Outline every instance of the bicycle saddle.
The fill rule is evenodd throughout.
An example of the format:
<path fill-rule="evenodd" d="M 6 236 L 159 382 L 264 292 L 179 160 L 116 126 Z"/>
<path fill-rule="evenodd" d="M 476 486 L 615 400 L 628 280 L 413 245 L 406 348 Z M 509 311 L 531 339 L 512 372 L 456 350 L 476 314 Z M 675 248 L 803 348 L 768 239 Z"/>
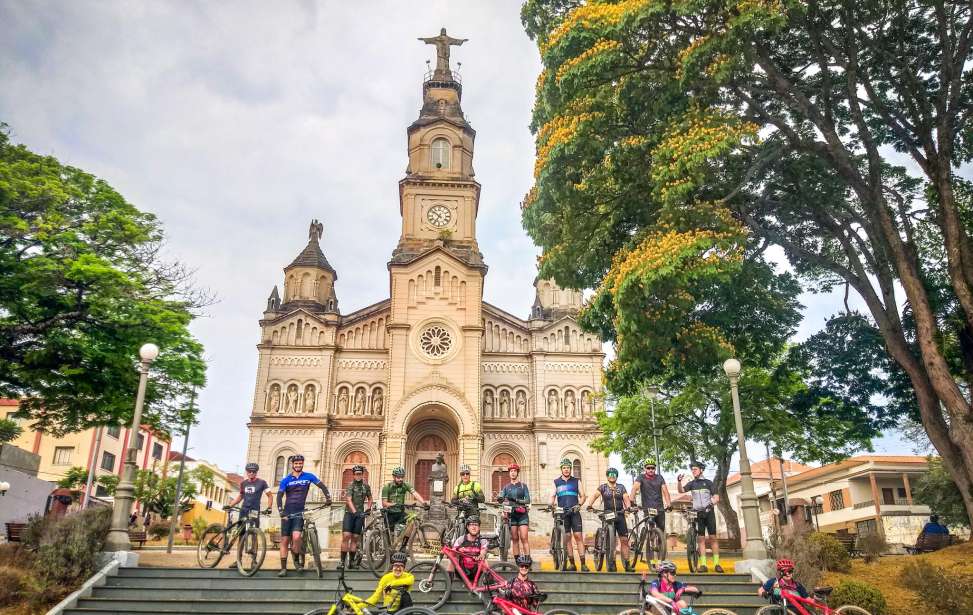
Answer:
<path fill-rule="evenodd" d="M 498 534 L 496 533 L 486 533 L 480 532 L 479 537 L 484 539 L 491 540 L 497 540 L 498 538 Z"/>
<path fill-rule="evenodd" d="M 813 589 L 813 594 L 818 594 L 822 596 L 828 596 L 832 593 L 834 588 L 830 586 L 825 586 L 821 587 L 817 587 Z"/>

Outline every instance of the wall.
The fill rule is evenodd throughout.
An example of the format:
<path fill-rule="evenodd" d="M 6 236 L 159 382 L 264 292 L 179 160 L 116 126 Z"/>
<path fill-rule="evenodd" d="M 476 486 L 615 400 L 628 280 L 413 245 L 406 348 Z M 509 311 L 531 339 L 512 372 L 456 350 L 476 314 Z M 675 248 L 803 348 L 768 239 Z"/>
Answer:
<path fill-rule="evenodd" d="M 9 482 L 11 486 L 6 495 L 0 497 L 0 523 L 13 522 L 26 522 L 28 515 L 43 513 L 48 496 L 55 488 L 54 484 L 0 463 L 0 480 Z M 6 532 L 4 527 L 0 532 L 5 540 Z"/>

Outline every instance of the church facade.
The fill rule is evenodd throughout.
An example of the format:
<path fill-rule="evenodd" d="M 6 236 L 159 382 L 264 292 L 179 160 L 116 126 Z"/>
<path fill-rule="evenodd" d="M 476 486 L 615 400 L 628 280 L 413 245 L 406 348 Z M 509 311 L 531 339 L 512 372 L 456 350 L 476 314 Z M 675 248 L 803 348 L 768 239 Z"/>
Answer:
<path fill-rule="evenodd" d="M 428 474 L 438 452 L 444 452 L 451 485 L 456 483 L 460 464 L 468 464 L 490 498 L 506 482 L 506 466 L 517 462 L 536 502 L 550 498 L 560 459 L 568 457 L 589 490 L 602 481 L 608 460 L 588 447 L 598 432 L 594 414 L 599 409 L 604 354 L 601 339 L 580 329 L 576 320 L 583 299 L 578 291 L 561 289 L 551 280 L 535 280 L 535 302 L 527 320 L 508 313 L 482 299 L 487 266 L 477 244 L 476 225 L 481 187 L 473 173 L 474 133 L 461 108 L 462 84 L 449 65 L 449 46 L 462 43 L 442 35 L 424 41 L 437 45 L 437 68 L 427 74 L 422 85 L 423 103 L 418 119 L 407 129 L 408 167 L 399 184 L 400 238 L 388 261 L 390 298 L 352 312 L 341 312 L 334 286 L 338 275 L 321 250 L 322 223 L 312 222 L 306 247 L 284 270 L 283 297 L 275 286 L 261 320 L 255 393 L 249 423 L 248 461 L 259 462 L 263 475 L 279 480 L 286 470 L 286 457 L 299 452 L 307 458 L 305 468 L 319 475 L 334 492 L 350 482 L 350 467 L 360 463 L 368 469 L 369 481 L 374 487 L 388 480 L 395 465 L 405 467 L 407 480 L 428 496 Z"/>

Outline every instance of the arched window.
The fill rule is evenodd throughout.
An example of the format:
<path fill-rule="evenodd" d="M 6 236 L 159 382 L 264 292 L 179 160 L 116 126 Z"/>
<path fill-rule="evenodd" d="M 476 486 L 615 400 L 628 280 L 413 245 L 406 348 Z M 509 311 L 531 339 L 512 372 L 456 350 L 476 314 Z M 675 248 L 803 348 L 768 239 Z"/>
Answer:
<path fill-rule="evenodd" d="M 286 461 L 284 456 L 278 456 L 275 463 L 274 477 L 274 481 L 273 481 L 275 485 L 279 484 L 283 478 L 285 473 L 285 465 Z"/>
<path fill-rule="evenodd" d="M 368 481 L 368 467 L 369 458 L 364 452 L 358 451 L 347 454 L 344 460 L 342 467 L 341 489 L 344 490 L 354 479 L 352 467 L 359 464 L 365 466 L 364 481 Z"/>
<path fill-rule="evenodd" d="M 492 493 L 495 498 L 504 487 L 511 482 L 508 471 L 509 465 L 515 463 L 515 460 L 510 454 L 502 453 L 495 456 L 492 464 L 493 468 L 492 477 Z"/>
<path fill-rule="evenodd" d="M 432 142 L 431 149 L 431 161 L 434 168 L 448 169 L 450 166 L 450 144 L 448 140 L 444 138 L 437 138 Z"/>
<path fill-rule="evenodd" d="M 575 459 L 573 462 L 573 476 L 579 479 L 581 478 L 581 463 L 580 459 Z"/>
<path fill-rule="evenodd" d="M 441 278 L 441 266 L 436 266 L 434 276 L 434 283 L 435 287 L 439 287 L 442 285 Z"/>

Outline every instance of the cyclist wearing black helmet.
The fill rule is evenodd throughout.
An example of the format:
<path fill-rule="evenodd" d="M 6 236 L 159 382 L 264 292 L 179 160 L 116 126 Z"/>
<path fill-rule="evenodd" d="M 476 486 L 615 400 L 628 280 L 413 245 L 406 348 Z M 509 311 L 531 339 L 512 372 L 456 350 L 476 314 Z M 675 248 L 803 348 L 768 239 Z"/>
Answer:
<path fill-rule="evenodd" d="M 278 576 L 287 576 L 287 552 L 290 545 L 295 566 L 298 571 L 303 570 L 303 557 L 301 553 L 301 541 L 303 529 L 303 519 L 298 513 L 304 512 L 306 499 L 312 484 L 322 490 L 327 504 L 331 504 L 331 496 L 327 488 L 320 479 L 311 473 L 303 471 L 304 457 L 298 454 L 290 457 L 292 472 L 281 480 L 277 494 L 277 508 L 281 518 L 281 537 L 280 546 L 281 568 Z"/>
<path fill-rule="evenodd" d="M 716 489 L 712 481 L 701 476 L 706 464 L 699 461 L 694 461 L 689 465 L 694 479 L 683 485 L 682 483 L 684 476 L 681 474 L 677 476 L 678 493 L 687 492 L 691 494 L 692 506 L 697 515 L 696 520 L 700 558 L 700 565 L 696 572 L 707 572 L 705 543 L 707 533 L 713 554 L 714 571 L 718 573 L 725 572 L 720 565 L 719 545 L 716 534 L 716 515 L 714 507 L 719 501 L 719 496 L 715 493 Z"/>
<path fill-rule="evenodd" d="M 366 512 L 372 507 L 372 495 L 370 487 L 364 480 L 365 467 L 361 465 L 355 465 L 352 469 L 353 481 L 347 486 L 345 494 L 345 510 L 342 530 L 341 561 L 340 565 L 344 566 L 346 559 L 348 567 L 355 567 L 357 563 L 356 556 L 360 539 L 363 532 Z"/>
<path fill-rule="evenodd" d="M 266 492 L 267 500 L 267 506 L 266 510 L 269 514 L 273 501 L 273 497 L 269 489 L 268 483 L 264 480 L 256 476 L 259 469 L 258 464 L 252 462 L 245 465 L 246 478 L 240 484 L 240 491 L 236 498 L 229 503 L 230 508 L 243 501 L 240 513 L 240 519 L 244 518 L 252 511 L 256 511 L 260 510 L 260 504 L 261 496 Z M 259 517 L 255 520 L 259 526 Z"/>

